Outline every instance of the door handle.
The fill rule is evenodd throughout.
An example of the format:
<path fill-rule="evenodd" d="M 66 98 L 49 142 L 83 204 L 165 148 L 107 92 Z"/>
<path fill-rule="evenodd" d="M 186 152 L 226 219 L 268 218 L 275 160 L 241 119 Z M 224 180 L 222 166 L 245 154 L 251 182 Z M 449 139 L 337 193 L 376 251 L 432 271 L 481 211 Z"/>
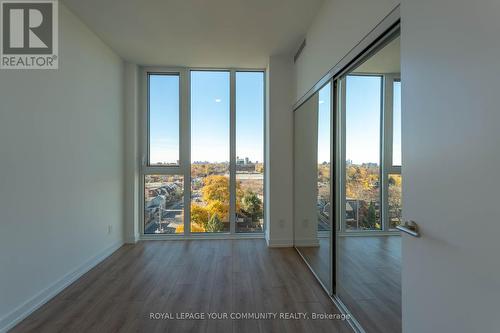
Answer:
<path fill-rule="evenodd" d="M 419 229 L 417 223 L 414 221 L 410 221 L 405 221 L 403 225 L 400 225 L 396 226 L 396 229 L 415 237 L 420 237 Z"/>

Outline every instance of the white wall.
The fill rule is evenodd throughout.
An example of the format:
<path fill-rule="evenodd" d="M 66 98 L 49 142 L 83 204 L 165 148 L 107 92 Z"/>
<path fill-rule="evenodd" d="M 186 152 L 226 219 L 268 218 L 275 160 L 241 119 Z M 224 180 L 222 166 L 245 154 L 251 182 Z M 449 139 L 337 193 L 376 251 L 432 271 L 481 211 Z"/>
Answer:
<path fill-rule="evenodd" d="M 75 276 L 71 274 L 83 270 L 123 243 L 123 191 L 124 173 L 123 114 L 122 61 L 60 2 L 60 70 L 0 70 L 0 308 L 0 330 L 56 291 Z M 108 225 L 112 229 L 108 235 Z"/>
<path fill-rule="evenodd" d="M 125 180 L 125 212 L 124 221 L 125 241 L 128 243 L 135 243 L 139 238 L 139 209 L 140 205 L 139 198 L 139 163 L 139 93 L 139 69 L 136 64 L 128 63 L 125 65 L 124 84 L 125 122 Z"/>
<path fill-rule="evenodd" d="M 500 19 L 500 2 L 496 0 L 469 1 L 465 0 L 404 0 L 402 4 L 402 26 L 401 47 L 402 57 L 403 191 L 405 218 L 415 220 L 421 227 L 422 238 L 405 237 L 403 241 L 403 332 L 498 332 L 500 325 L 499 307 L 500 291 L 500 220 L 499 199 L 500 179 L 498 175 L 500 163 L 500 97 L 498 85 L 500 74 Z"/>
<path fill-rule="evenodd" d="M 294 67 L 295 84 L 294 91 L 294 101 L 301 97 L 358 43 L 393 9 L 398 5 L 399 0 L 326 0 L 313 22 L 306 35 L 306 46 L 296 63 Z"/>
<path fill-rule="evenodd" d="M 265 170 L 266 184 L 266 205 L 265 210 L 267 224 L 266 231 L 266 240 L 270 246 L 293 246 L 293 215 L 292 211 L 293 199 L 293 121 L 291 109 L 292 105 L 292 60 L 290 56 L 277 55 L 270 56 L 267 75 L 267 98 L 266 131 L 266 166 Z"/>
<path fill-rule="evenodd" d="M 293 207 L 294 213 L 294 242 L 295 246 L 319 246 L 317 227 L 318 217 L 317 208 L 318 192 L 317 188 L 318 176 L 318 118 L 319 94 L 316 93 L 304 103 L 293 113 L 294 117 L 294 199 Z"/>

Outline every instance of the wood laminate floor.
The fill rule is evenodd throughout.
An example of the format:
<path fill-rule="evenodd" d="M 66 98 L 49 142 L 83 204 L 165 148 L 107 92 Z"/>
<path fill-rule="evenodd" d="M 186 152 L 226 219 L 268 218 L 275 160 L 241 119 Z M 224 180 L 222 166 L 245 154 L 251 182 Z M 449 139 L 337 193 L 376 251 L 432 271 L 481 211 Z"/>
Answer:
<path fill-rule="evenodd" d="M 307 261 L 318 277 L 327 288 L 331 291 L 332 258 L 331 260 L 330 251 L 331 242 L 329 238 L 321 237 L 319 240 L 319 246 L 313 247 L 297 247 L 306 261 Z"/>
<path fill-rule="evenodd" d="M 340 259 L 338 269 L 337 294 L 368 333 L 398 333 L 402 332 L 401 313 L 401 236 L 365 236 L 339 237 Z"/>
<path fill-rule="evenodd" d="M 368 333 L 398 333 L 402 331 L 401 316 L 401 236 L 353 236 L 339 237 L 340 262 L 338 268 L 337 294 L 354 316 Z M 304 257 L 315 271 L 319 278 L 327 285 L 330 280 L 331 265 L 330 252 L 330 241 L 326 238 L 319 238 L 319 247 L 309 247 L 299 248 Z"/>
<path fill-rule="evenodd" d="M 287 320 L 283 319 L 271 320 L 150 320 L 150 313 L 236 313 L 261 312 L 294 313 L 298 312 L 339 314 L 338 310 L 332 303 L 294 249 L 269 249 L 263 240 L 197 240 L 193 241 L 147 241 L 132 245 L 125 245 L 15 327 L 11 332 L 239 332 L 331 332 L 351 332 L 347 322 L 339 320 Z"/>

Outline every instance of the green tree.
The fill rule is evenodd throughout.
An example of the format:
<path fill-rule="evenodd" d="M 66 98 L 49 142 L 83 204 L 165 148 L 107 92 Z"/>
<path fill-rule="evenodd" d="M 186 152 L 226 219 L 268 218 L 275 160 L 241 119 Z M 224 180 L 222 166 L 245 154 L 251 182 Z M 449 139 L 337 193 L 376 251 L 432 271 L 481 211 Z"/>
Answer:
<path fill-rule="evenodd" d="M 246 191 L 242 198 L 242 203 L 241 207 L 245 213 L 246 212 L 251 217 L 253 222 L 254 221 L 262 216 L 262 201 L 257 195 L 257 194 L 252 191 Z"/>
<path fill-rule="evenodd" d="M 217 214 L 214 214 L 210 219 L 207 224 L 206 229 L 207 232 L 218 232 L 223 231 L 224 227 L 224 225 L 220 219 Z"/>
<path fill-rule="evenodd" d="M 371 201 L 369 206 L 366 220 L 366 227 L 371 229 L 375 227 L 376 221 L 376 212 L 374 203 Z"/>

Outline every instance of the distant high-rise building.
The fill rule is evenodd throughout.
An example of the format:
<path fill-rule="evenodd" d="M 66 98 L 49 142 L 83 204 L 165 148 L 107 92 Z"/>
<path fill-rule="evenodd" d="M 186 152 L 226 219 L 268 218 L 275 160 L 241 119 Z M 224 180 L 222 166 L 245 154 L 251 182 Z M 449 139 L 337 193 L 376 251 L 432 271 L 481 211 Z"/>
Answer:
<path fill-rule="evenodd" d="M 237 155 L 236 160 L 236 165 L 243 165 L 245 164 L 245 160 L 244 159 L 240 159 Z"/>

